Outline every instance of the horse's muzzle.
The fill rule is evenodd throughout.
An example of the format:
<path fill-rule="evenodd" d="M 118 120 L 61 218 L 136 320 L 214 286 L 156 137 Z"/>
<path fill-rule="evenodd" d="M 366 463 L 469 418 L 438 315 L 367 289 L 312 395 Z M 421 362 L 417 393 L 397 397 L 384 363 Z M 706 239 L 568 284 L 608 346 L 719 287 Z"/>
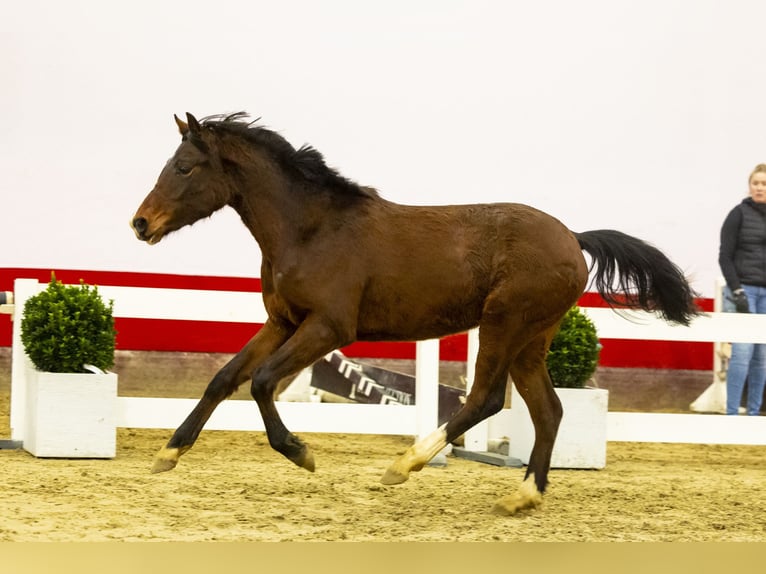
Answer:
<path fill-rule="evenodd" d="M 147 240 L 146 233 L 148 227 L 148 223 L 146 219 L 142 217 L 136 217 L 131 221 L 131 226 L 139 239 L 143 240 Z"/>

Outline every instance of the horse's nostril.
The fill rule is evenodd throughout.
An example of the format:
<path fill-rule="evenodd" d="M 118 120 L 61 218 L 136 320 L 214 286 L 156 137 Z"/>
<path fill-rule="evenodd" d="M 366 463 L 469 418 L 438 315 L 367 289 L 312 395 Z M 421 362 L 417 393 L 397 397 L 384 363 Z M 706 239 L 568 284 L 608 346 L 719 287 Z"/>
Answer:
<path fill-rule="evenodd" d="M 138 217 L 133 220 L 133 226 L 137 233 L 142 235 L 146 232 L 148 224 L 146 219 L 142 217 Z"/>

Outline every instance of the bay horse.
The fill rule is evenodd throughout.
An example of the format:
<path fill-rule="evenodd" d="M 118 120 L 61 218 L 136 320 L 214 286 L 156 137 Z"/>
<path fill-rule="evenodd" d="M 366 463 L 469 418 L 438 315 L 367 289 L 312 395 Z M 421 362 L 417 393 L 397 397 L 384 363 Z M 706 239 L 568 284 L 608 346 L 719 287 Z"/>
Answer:
<path fill-rule="evenodd" d="M 475 367 L 475 381 L 464 405 L 448 422 L 412 446 L 383 473 L 383 484 L 400 484 L 464 432 L 502 408 L 509 375 L 529 408 L 535 431 L 535 440 L 524 480 L 517 491 L 498 500 L 492 511 L 506 516 L 539 505 L 548 482 L 551 455 L 563 411 L 546 369 L 545 356 L 562 318 L 584 292 L 591 269 L 595 269 L 594 286 L 608 303 L 658 312 L 665 320 L 686 325 L 699 311 L 694 302 L 695 295 L 680 269 L 655 247 L 614 229 L 573 233 L 558 220 L 532 207 L 514 203 L 407 207 L 381 198 L 375 189 L 354 183 L 326 165 L 323 156 L 310 145 L 296 149 L 278 133 L 251 122 L 245 112 L 197 119 L 189 113 L 184 121 L 174 116 L 182 141 L 130 222 L 137 238 L 153 245 L 172 232 L 230 205 L 238 214 L 262 250 L 262 295 L 268 318 L 262 328 L 211 380 L 199 402 L 155 458 L 152 472 L 169 471 L 193 445 L 216 407 L 248 379 L 271 446 L 299 466 L 313 472 L 315 463 L 311 450 L 285 427 L 274 404 L 277 382 L 309 366 L 330 352 L 356 341 L 410 341 L 436 338 L 479 327 L 480 345 Z M 591 255 L 590 270 L 582 251 Z"/>

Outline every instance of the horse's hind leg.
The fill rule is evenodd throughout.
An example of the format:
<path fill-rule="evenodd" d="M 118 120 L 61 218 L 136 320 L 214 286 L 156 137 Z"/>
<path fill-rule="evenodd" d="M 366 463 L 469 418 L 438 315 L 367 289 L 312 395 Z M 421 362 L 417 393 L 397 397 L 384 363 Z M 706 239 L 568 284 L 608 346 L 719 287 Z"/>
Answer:
<path fill-rule="evenodd" d="M 494 513 L 504 515 L 514 514 L 520 510 L 538 506 L 542 501 L 542 497 L 547 485 L 552 452 L 562 415 L 562 408 L 549 377 L 545 363 L 545 356 L 548 345 L 545 338 L 541 336 L 528 345 L 519 355 L 513 363 L 510 372 L 518 391 L 527 404 L 535 431 L 535 441 L 526 473 L 524 482 L 517 492 L 498 500 L 493 509 Z"/>
<path fill-rule="evenodd" d="M 507 331 L 503 328 L 496 328 L 489 322 L 483 322 L 479 331 L 480 345 L 476 365 L 475 381 L 463 407 L 458 411 L 450 421 L 412 446 L 388 468 L 381 480 L 385 484 L 398 484 L 407 480 L 411 471 L 418 471 L 447 445 L 476 424 L 499 411 L 503 405 L 507 383 L 511 351 L 506 341 Z"/>
<path fill-rule="evenodd" d="M 268 321 L 238 354 L 233 357 L 212 379 L 199 402 L 173 435 L 165 447 L 156 455 L 152 470 L 155 473 L 171 470 L 175 467 L 180 457 L 193 446 L 205 424 L 218 405 L 229 396 L 244 382 L 250 378 L 253 371 L 261 362 L 283 344 L 290 334 L 277 327 L 272 322 Z"/>

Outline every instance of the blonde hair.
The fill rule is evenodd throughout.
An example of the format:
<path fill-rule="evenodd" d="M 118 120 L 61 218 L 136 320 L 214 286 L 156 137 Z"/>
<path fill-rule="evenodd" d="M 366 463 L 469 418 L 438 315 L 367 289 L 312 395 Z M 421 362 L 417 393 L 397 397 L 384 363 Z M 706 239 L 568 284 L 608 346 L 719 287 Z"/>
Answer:
<path fill-rule="evenodd" d="M 766 173 L 766 163 L 762 163 L 757 165 L 756 166 L 753 170 L 749 176 L 748 181 L 749 184 L 752 180 L 753 176 L 757 174 L 758 173 Z"/>

